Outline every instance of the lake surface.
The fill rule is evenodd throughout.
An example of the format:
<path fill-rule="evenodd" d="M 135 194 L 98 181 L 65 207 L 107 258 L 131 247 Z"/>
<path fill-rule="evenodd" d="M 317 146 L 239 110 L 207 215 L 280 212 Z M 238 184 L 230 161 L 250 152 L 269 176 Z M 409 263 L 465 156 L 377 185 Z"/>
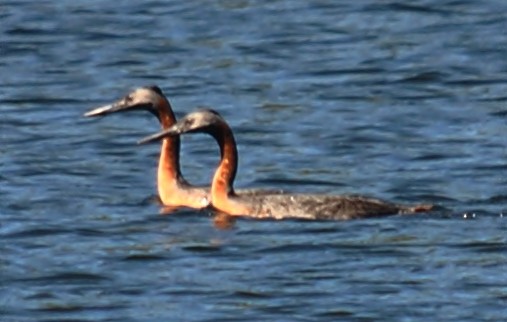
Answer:
<path fill-rule="evenodd" d="M 6 0 L 0 6 L 0 308 L 0 321 L 468 321 L 499 321 L 507 319 L 507 92 L 507 1 L 288 1 L 64 1 Z M 160 129 L 150 114 L 137 111 L 94 120 L 81 117 L 87 110 L 117 100 L 134 88 L 152 84 L 160 85 L 179 117 L 202 105 L 218 110 L 234 129 L 241 159 L 236 187 L 281 188 L 289 191 L 367 195 L 401 203 L 435 203 L 438 209 L 430 214 L 335 222 L 237 220 L 230 228 L 218 226 L 211 213 L 183 210 L 164 216 L 154 198 L 158 145 L 137 146 L 137 140 Z M 181 160 L 185 177 L 195 184 L 209 184 L 220 154 L 213 140 L 206 135 L 184 136 Z"/>

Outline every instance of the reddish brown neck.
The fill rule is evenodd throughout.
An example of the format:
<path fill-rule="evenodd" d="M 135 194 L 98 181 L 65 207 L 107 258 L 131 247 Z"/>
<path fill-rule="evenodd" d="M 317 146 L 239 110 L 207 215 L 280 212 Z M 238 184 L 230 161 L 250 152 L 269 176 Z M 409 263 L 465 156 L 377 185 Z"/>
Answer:
<path fill-rule="evenodd" d="M 209 200 L 208 193 L 206 190 L 193 187 L 188 184 L 181 175 L 179 162 L 180 142 L 179 135 L 172 137 L 163 138 L 159 161 L 157 179 L 158 194 L 163 204 L 169 206 L 184 206 L 194 208 L 203 208 L 209 205 Z M 167 129 L 176 123 L 175 117 L 169 102 L 165 99 L 161 98 L 158 103 L 158 118 L 163 129 Z"/>
<path fill-rule="evenodd" d="M 221 157 L 220 163 L 214 175 L 212 186 L 212 195 L 225 195 L 234 194 L 233 185 L 236 173 L 237 172 L 238 156 L 236 144 L 232 131 L 227 125 L 223 124 L 211 135 L 213 135 L 220 147 Z"/>
<path fill-rule="evenodd" d="M 213 178 L 211 190 L 211 198 L 213 206 L 217 209 L 232 215 L 245 215 L 249 213 L 249 209 L 235 198 L 236 196 L 234 190 L 233 185 L 237 170 L 238 162 L 238 155 L 235 140 L 232 131 L 229 126 L 225 124 L 221 124 L 210 134 L 215 138 L 220 147 L 221 155 L 221 160 Z"/>
<path fill-rule="evenodd" d="M 172 137 L 168 137 L 163 139 L 160 157 L 159 159 L 158 176 L 158 182 L 159 190 L 161 185 L 174 183 L 181 178 L 180 163 L 179 164 L 180 139 L 177 135 Z M 159 120 L 163 129 L 167 129 L 176 123 L 176 120 L 174 114 L 168 101 L 161 99 L 159 109 Z"/>

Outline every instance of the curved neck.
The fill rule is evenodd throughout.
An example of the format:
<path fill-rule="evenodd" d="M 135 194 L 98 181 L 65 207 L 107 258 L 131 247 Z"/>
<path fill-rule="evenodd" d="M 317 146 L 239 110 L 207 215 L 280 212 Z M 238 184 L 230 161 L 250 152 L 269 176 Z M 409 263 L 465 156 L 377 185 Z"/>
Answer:
<path fill-rule="evenodd" d="M 208 191 L 190 186 L 183 177 L 180 170 L 180 161 L 179 157 L 180 149 L 180 137 L 177 136 L 163 138 L 159 161 L 157 179 L 158 194 L 163 204 L 170 206 L 183 206 L 200 209 L 208 206 L 209 202 Z M 163 129 L 167 129 L 176 123 L 175 116 L 167 99 L 160 102 L 159 114 L 157 116 Z"/>
<path fill-rule="evenodd" d="M 179 136 L 175 136 L 169 137 L 163 139 L 158 169 L 158 180 L 159 192 L 163 185 L 172 184 L 176 183 L 176 181 L 181 179 L 180 162 L 179 158 L 180 150 L 180 140 Z M 167 129 L 176 123 L 175 116 L 167 99 L 164 99 L 160 101 L 159 113 L 158 118 L 163 129 Z"/>
<path fill-rule="evenodd" d="M 244 215 L 251 212 L 248 206 L 241 200 L 237 198 L 234 192 L 233 185 L 237 170 L 238 162 L 238 156 L 236 144 L 232 131 L 227 124 L 223 123 L 213 128 L 209 133 L 215 138 L 220 147 L 221 157 L 220 163 L 214 175 L 211 188 L 211 203 L 215 208 L 231 215 Z"/>
<path fill-rule="evenodd" d="M 219 145 L 221 154 L 220 164 L 215 172 L 212 183 L 212 195 L 233 195 L 234 193 L 233 186 L 237 170 L 238 162 L 238 155 L 236 143 L 231 128 L 226 124 L 221 124 L 214 128 L 210 133 L 215 139 Z"/>

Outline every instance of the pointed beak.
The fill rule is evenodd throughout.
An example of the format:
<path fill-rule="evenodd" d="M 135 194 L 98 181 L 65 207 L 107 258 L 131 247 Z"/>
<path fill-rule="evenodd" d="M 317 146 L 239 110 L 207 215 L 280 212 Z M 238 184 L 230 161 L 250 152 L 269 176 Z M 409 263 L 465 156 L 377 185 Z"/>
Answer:
<path fill-rule="evenodd" d="M 171 127 L 170 128 L 155 134 L 145 137 L 137 142 L 141 145 L 161 140 L 166 137 L 172 136 L 176 136 L 180 134 L 181 134 L 178 124 L 176 124 Z"/>
<path fill-rule="evenodd" d="M 93 117 L 102 116 L 116 112 L 126 108 L 126 106 L 122 104 L 116 103 L 112 103 L 114 104 L 111 104 L 96 108 L 85 113 L 84 116 L 87 117 Z"/>

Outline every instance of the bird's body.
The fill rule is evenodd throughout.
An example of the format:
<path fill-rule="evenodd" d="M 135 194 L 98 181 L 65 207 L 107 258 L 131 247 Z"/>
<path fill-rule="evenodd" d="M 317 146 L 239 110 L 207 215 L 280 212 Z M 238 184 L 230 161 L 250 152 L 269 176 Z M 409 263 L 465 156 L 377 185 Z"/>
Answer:
<path fill-rule="evenodd" d="M 236 144 L 232 130 L 219 114 L 212 110 L 203 109 L 189 114 L 168 129 L 145 139 L 141 143 L 163 139 L 167 137 L 179 135 L 185 133 L 202 132 L 207 133 L 214 137 L 220 147 L 221 155 L 221 160 L 213 178 L 211 189 L 211 203 L 214 208 L 229 215 L 279 219 L 288 218 L 313 219 L 332 219 L 337 220 L 363 218 L 391 215 L 402 213 L 410 213 L 427 211 L 431 209 L 432 205 L 403 206 L 376 199 L 359 196 L 347 196 L 316 194 L 287 194 L 239 195 L 234 191 L 233 184 L 237 170 L 238 156 Z"/>

